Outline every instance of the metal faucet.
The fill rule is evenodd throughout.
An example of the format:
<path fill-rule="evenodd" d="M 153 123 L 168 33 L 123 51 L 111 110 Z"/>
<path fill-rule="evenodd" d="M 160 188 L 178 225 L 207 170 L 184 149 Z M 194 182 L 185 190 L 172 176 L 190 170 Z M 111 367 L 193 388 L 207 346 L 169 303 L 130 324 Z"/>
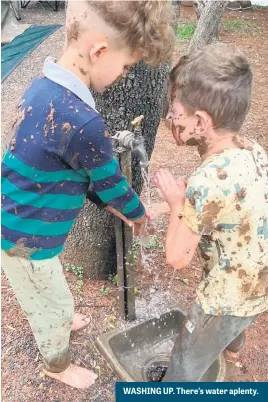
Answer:
<path fill-rule="evenodd" d="M 121 148 L 132 151 L 136 155 L 137 155 L 140 161 L 140 166 L 147 170 L 149 163 L 147 154 L 144 143 L 144 139 L 142 135 L 141 127 L 141 123 L 144 117 L 143 115 L 142 115 L 135 118 L 131 123 L 134 128 L 133 132 L 131 131 L 125 130 L 117 132 L 114 136 L 111 137 L 115 142 L 114 146 L 119 147 L 119 153 Z"/>

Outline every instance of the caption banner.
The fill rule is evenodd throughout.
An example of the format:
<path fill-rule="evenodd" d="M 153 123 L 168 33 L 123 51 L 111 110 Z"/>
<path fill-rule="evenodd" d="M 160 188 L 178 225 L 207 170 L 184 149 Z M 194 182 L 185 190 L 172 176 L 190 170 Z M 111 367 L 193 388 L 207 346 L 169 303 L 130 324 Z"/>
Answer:
<path fill-rule="evenodd" d="M 258 383 L 254 382 L 250 383 L 197 383 L 146 383 L 142 382 L 138 383 L 132 383 L 118 382 L 116 385 L 116 402 L 121 402 L 125 401 L 132 402 L 169 401 L 197 401 L 208 400 L 213 401 L 219 398 L 221 402 L 227 401 L 231 402 L 233 398 L 237 402 L 241 401 L 245 402 L 250 401 L 268 401 L 268 383 Z"/>

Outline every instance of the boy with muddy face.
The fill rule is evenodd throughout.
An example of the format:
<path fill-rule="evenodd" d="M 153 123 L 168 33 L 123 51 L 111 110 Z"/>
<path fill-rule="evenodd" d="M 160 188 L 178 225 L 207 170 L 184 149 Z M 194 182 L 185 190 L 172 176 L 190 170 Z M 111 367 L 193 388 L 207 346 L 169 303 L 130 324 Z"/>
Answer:
<path fill-rule="evenodd" d="M 170 57 L 173 49 L 174 37 L 171 21 L 172 9 L 170 2 L 156 1 L 69 1 L 67 12 L 67 39 L 64 53 L 58 62 L 50 58 L 46 60 L 42 76 L 34 80 L 24 94 L 19 107 L 19 117 L 15 126 L 15 131 L 3 159 L 2 168 L 2 266 L 23 309 L 26 313 L 40 351 L 44 359 L 44 371 L 49 376 L 77 388 L 86 388 L 94 383 L 97 375 L 86 369 L 69 363 L 69 339 L 71 330 L 77 330 L 89 322 L 87 317 L 74 313 L 74 302 L 64 276 L 58 255 L 63 249 L 65 241 L 84 203 L 90 183 L 94 185 L 94 200 L 100 200 L 112 212 L 137 227 L 146 219 L 144 206 L 121 172 L 117 161 L 114 157 L 110 138 L 105 123 L 97 111 L 89 87 L 101 93 L 120 77 L 125 75 L 130 67 L 142 59 L 150 65 L 154 66 Z"/>
<path fill-rule="evenodd" d="M 241 51 L 230 45 L 218 43 L 210 45 L 201 51 L 182 57 L 171 73 L 169 86 L 170 104 L 170 111 L 167 117 L 171 120 L 174 138 L 179 146 L 188 145 L 197 146 L 201 159 L 201 165 L 191 176 L 186 184 L 183 179 L 176 180 L 169 171 L 161 170 L 156 174 L 155 181 L 170 210 L 170 219 L 166 239 L 166 261 L 176 269 L 181 269 L 189 265 L 198 246 L 203 270 L 203 278 L 198 287 L 196 300 L 190 307 L 183 332 L 175 343 L 165 381 L 199 381 L 218 355 L 226 348 L 229 354 L 236 353 L 243 346 L 245 338 L 244 331 L 256 318 L 268 308 L 268 160 L 263 148 L 255 142 L 242 136 L 239 131 L 250 107 L 252 86 L 252 73 L 248 62 Z"/>

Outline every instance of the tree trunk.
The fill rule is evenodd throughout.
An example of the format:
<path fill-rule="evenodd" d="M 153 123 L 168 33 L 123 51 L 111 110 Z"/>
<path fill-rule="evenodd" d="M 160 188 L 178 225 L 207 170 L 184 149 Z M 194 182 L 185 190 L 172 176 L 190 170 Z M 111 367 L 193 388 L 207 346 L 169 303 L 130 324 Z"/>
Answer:
<path fill-rule="evenodd" d="M 180 10 L 181 4 L 181 0 L 172 0 L 172 4 L 174 8 L 174 12 L 176 19 L 177 20 L 180 16 Z"/>
<path fill-rule="evenodd" d="M 223 16 L 225 10 L 228 4 L 228 1 L 217 1 L 206 1 L 206 4 L 201 13 L 196 29 L 192 38 L 189 46 L 188 51 L 190 53 L 198 49 L 201 49 L 207 45 L 212 42 L 212 41 L 216 35 L 218 25 L 222 16 Z M 205 3 L 201 1 L 200 5 L 202 9 L 201 3 Z"/>
<path fill-rule="evenodd" d="M 111 134 L 119 130 L 131 129 L 130 123 L 136 117 L 143 114 L 144 118 L 142 130 L 145 141 L 146 150 L 150 159 L 154 147 L 155 137 L 160 120 L 165 99 L 167 95 L 167 80 L 171 64 L 165 63 L 157 68 L 151 68 L 140 62 L 131 70 L 126 78 L 121 80 L 118 84 L 101 95 L 95 93 L 96 108 L 106 121 Z M 64 254 L 64 260 L 84 268 L 85 275 L 93 279 L 107 277 L 109 272 L 114 272 L 116 267 L 115 237 L 114 222 L 113 216 L 105 211 L 102 211 L 87 201 L 68 239 L 66 250 Z M 133 187 L 140 194 L 142 187 L 142 179 L 138 161 L 134 157 L 132 162 L 133 180 Z"/>
<path fill-rule="evenodd" d="M 198 1 L 194 1 L 193 5 L 194 5 L 195 12 L 197 17 L 197 20 L 199 20 L 201 15 L 203 11 L 206 6 L 206 5 L 209 0 L 196 0 Z"/>

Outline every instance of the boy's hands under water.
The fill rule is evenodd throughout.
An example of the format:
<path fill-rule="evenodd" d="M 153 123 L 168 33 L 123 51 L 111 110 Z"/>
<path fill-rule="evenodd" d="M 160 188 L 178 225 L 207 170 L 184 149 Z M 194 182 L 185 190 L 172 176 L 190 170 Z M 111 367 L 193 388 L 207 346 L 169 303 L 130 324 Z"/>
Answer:
<path fill-rule="evenodd" d="M 145 214 L 140 218 L 135 221 L 132 221 L 127 218 L 121 213 L 114 208 L 108 205 L 105 209 L 121 219 L 128 226 L 133 228 L 133 235 L 138 236 L 140 232 L 141 227 L 145 222 L 149 220 L 149 221 L 153 219 L 154 217 L 151 212 L 150 209 L 145 206 Z"/>
<path fill-rule="evenodd" d="M 150 208 L 145 206 L 145 212 L 144 216 L 135 221 L 132 221 L 127 218 L 121 213 L 112 207 L 107 205 L 106 209 L 113 214 L 121 219 L 124 223 L 133 228 L 133 233 L 135 236 L 139 236 L 141 228 L 145 226 L 145 224 L 149 224 L 160 215 L 167 213 L 175 209 L 183 209 L 186 193 L 187 181 L 181 177 L 179 179 L 175 179 L 175 178 L 169 170 L 164 169 L 160 169 L 160 171 L 156 173 L 155 177 L 153 181 L 158 188 L 159 192 L 161 196 L 165 201 L 160 203 L 153 204 Z"/>
<path fill-rule="evenodd" d="M 133 222 L 134 224 L 133 228 L 133 232 L 134 236 L 139 236 L 141 228 L 148 222 L 151 222 L 154 218 L 150 208 L 146 206 L 144 206 L 145 208 L 145 212 L 144 216 L 137 220 Z"/>
<path fill-rule="evenodd" d="M 184 206 L 186 194 L 187 181 L 182 178 L 176 179 L 170 171 L 166 169 L 160 169 L 155 175 L 154 179 L 154 183 L 158 188 L 160 194 L 165 201 L 168 205 L 171 211 L 175 208 L 182 207 Z"/>
<path fill-rule="evenodd" d="M 107 206 L 105 209 L 110 212 L 114 215 L 118 217 L 125 223 L 130 227 L 133 227 L 134 222 L 131 221 L 127 218 L 121 213 L 114 208 L 110 206 Z"/>

